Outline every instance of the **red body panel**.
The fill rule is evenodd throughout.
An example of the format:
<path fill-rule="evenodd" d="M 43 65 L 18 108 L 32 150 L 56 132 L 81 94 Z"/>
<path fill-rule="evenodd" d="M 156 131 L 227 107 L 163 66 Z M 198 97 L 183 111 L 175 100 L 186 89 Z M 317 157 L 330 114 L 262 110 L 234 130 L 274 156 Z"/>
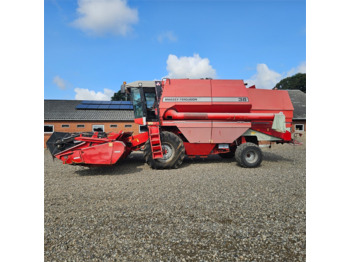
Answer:
<path fill-rule="evenodd" d="M 128 142 L 131 143 L 131 147 L 138 147 L 138 146 L 143 144 L 146 143 L 149 137 L 147 132 L 146 132 L 133 136 L 132 136 L 128 138 Z"/>
<path fill-rule="evenodd" d="M 211 143 L 232 143 L 251 127 L 251 123 L 244 123 L 222 122 L 212 122 L 212 128 Z"/>
<path fill-rule="evenodd" d="M 95 143 L 94 145 L 90 146 L 85 143 L 78 146 L 79 147 L 71 148 L 64 152 L 58 153 L 55 157 L 63 161 L 64 164 L 85 164 L 104 165 L 108 165 L 116 163 L 121 157 L 125 152 L 125 144 L 120 141 L 107 142 L 103 141 L 103 143 L 99 144 Z"/>
<path fill-rule="evenodd" d="M 117 160 L 121 157 L 124 152 L 125 147 L 124 143 L 119 141 L 114 141 L 116 142 L 110 142 L 101 144 L 86 148 L 81 151 L 81 155 L 84 163 L 87 164 L 108 165 L 116 163 Z"/>
<path fill-rule="evenodd" d="M 210 155 L 215 146 L 215 144 L 209 143 L 192 143 L 184 142 L 184 144 L 185 150 L 187 155 L 191 156 Z"/>
<path fill-rule="evenodd" d="M 165 122 L 164 120 L 163 125 L 166 126 L 176 126 L 180 131 L 187 139 L 190 143 L 211 143 L 211 138 L 212 122 L 210 121 L 169 121 Z"/>
<path fill-rule="evenodd" d="M 78 164 L 83 165 L 87 164 L 100 165 L 108 165 L 115 164 L 120 158 L 124 158 L 130 153 L 132 149 L 137 147 L 139 143 L 137 145 L 133 146 L 138 141 L 142 143 L 146 142 L 148 138 L 148 135 L 143 133 L 135 137 L 131 136 L 127 133 L 123 133 L 122 131 L 119 133 L 110 133 L 107 138 L 97 138 L 97 132 L 92 137 L 88 137 L 80 136 L 75 138 L 76 141 L 80 141 L 83 142 L 58 153 L 54 156 L 59 159 L 65 164 Z M 126 146 L 126 143 L 130 145 L 132 146 Z"/>
<path fill-rule="evenodd" d="M 272 130 L 272 126 L 275 115 L 281 112 L 285 115 L 287 129 L 291 126 L 293 114 L 293 107 L 287 91 L 275 90 L 267 90 L 251 88 L 246 88 L 242 80 L 220 80 L 202 79 L 198 80 L 178 79 L 173 79 L 165 82 L 161 99 L 159 105 L 162 126 L 173 126 L 177 127 L 190 143 L 229 143 L 238 138 L 249 128 L 250 128 L 286 141 L 291 141 L 291 135 L 289 131 L 282 133 Z M 229 127 L 220 126 L 223 121 L 233 124 Z M 238 122 L 242 122 L 243 126 L 234 125 Z"/>
<path fill-rule="evenodd" d="M 248 93 L 246 89 L 242 80 L 210 80 L 212 89 L 212 100 L 213 112 L 227 112 L 244 113 L 249 113 L 252 105 L 249 99 L 247 101 L 235 102 L 230 102 L 230 98 L 234 98 L 239 97 L 244 98 L 248 98 Z"/>

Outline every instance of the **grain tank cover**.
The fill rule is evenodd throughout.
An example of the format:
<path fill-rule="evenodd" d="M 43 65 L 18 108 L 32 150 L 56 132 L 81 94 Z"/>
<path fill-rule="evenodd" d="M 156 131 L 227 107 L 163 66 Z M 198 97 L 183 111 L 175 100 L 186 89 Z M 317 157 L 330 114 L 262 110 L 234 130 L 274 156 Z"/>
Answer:
<path fill-rule="evenodd" d="M 167 79 L 164 84 L 164 88 L 162 98 L 160 102 L 160 114 L 162 115 L 167 109 L 172 108 L 179 112 L 229 112 L 248 113 L 252 106 L 248 94 L 247 89 L 244 84 L 243 80 L 223 80 L 201 79 Z"/>

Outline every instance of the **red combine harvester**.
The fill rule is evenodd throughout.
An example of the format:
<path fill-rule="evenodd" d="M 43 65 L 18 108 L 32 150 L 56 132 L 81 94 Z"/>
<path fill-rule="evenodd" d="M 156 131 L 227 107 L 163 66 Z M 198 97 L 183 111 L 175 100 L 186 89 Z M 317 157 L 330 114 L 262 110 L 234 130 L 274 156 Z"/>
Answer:
<path fill-rule="evenodd" d="M 136 123 L 147 126 L 148 132 L 135 135 L 129 132 L 77 134 L 55 132 L 47 142 L 47 146 L 53 156 L 61 160 L 65 164 L 90 165 L 113 165 L 120 159 L 127 157 L 132 152 L 143 148 L 145 161 L 154 169 L 178 168 L 182 163 L 185 156 L 192 157 L 205 157 L 209 155 L 218 154 L 224 158 L 235 158 L 239 165 L 243 167 L 256 167 L 260 165 L 262 160 L 262 152 L 259 146 L 262 142 L 274 142 L 279 143 L 292 142 L 291 133 L 291 128 L 293 113 L 293 107 L 287 91 L 257 89 L 253 86 L 247 89 L 242 80 L 183 79 L 165 79 L 161 81 L 141 81 L 122 85 L 121 91 L 130 94 L 132 99 Z"/>

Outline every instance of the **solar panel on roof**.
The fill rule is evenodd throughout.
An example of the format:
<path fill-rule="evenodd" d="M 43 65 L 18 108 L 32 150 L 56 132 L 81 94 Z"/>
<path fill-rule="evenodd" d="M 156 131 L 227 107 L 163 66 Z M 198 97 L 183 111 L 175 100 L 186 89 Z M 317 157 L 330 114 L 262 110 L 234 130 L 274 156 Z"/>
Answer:
<path fill-rule="evenodd" d="M 76 109 L 91 110 L 108 110 L 106 109 L 115 110 L 121 110 L 119 109 L 126 110 L 133 110 L 133 106 L 131 101 L 101 101 L 85 100 L 87 101 L 82 101 L 78 106 L 77 104 Z"/>
<path fill-rule="evenodd" d="M 97 104 L 89 104 L 88 106 L 87 104 L 87 109 L 98 109 L 99 105 Z"/>
<path fill-rule="evenodd" d="M 100 105 L 110 105 L 112 102 L 113 101 L 100 101 Z"/>
<path fill-rule="evenodd" d="M 121 101 L 120 100 L 121 104 L 128 105 L 132 105 L 132 102 L 130 101 Z"/>
<path fill-rule="evenodd" d="M 86 107 L 86 105 L 82 104 L 80 104 L 76 106 L 76 109 L 85 109 Z"/>
<path fill-rule="evenodd" d="M 109 106 L 111 105 L 105 105 L 107 104 L 103 105 L 99 105 L 98 109 L 109 109 Z"/>
<path fill-rule="evenodd" d="M 109 109 L 120 109 L 120 105 L 111 105 L 110 104 Z"/>
<path fill-rule="evenodd" d="M 98 104 L 102 101 L 82 101 L 82 104 Z"/>
<path fill-rule="evenodd" d="M 133 106 L 131 105 L 120 105 L 120 109 L 133 109 Z"/>

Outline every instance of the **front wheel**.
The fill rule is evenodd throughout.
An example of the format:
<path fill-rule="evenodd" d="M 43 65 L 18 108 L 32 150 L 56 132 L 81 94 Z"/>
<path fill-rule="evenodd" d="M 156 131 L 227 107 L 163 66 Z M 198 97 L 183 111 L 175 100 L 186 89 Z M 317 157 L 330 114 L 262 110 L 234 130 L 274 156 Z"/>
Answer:
<path fill-rule="evenodd" d="M 149 141 L 146 142 L 144 152 L 144 158 L 150 167 L 154 169 L 165 169 L 178 168 L 182 163 L 185 156 L 185 149 L 182 140 L 178 136 L 173 133 L 165 131 L 160 134 L 162 147 L 163 151 L 163 158 L 157 159 L 153 159 L 152 154 L 151 146 Z"/>
<path fill-rule="evenodd" d="M 262 160 L 262 152 L 258 145 L 249 142 L 239 145 L 235 153 L 235 156 L 236 160 L 240 166 L 247 168 L 252 168 L 257 167 L 261 164 Z"/>

